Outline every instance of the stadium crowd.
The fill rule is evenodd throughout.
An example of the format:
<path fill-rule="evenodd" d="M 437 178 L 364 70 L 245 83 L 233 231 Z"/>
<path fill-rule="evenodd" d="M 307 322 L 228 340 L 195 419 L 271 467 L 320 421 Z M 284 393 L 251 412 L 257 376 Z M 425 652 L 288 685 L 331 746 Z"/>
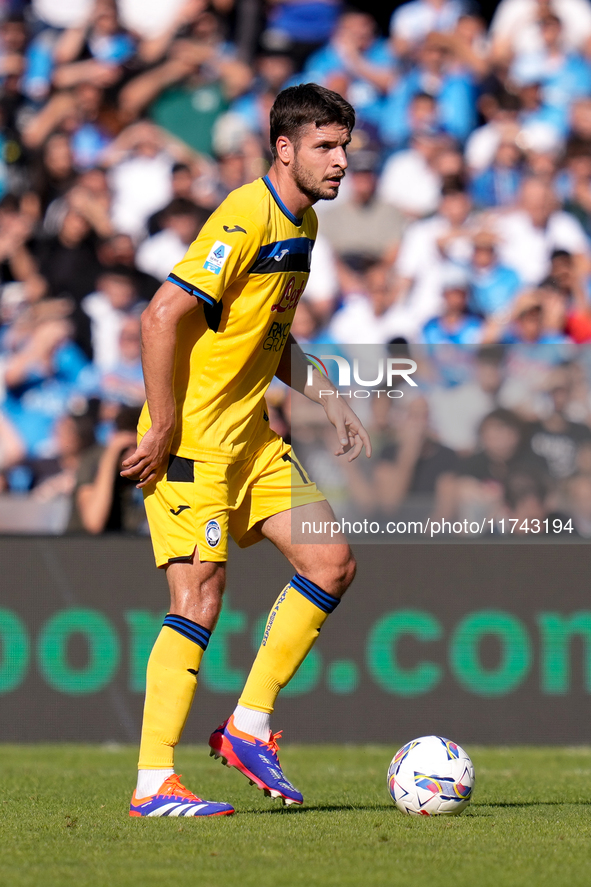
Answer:
<path fill-rule="evenodd" d="M 409 462 L 410 435 L 447 451 L 440 474 L 454 476 L 453 513 L 474 509 L 475 484 L 491 481 L 487 447 L 501 425 L 513 441 L 504 462 L 519 461 L 546 422 L 554 439 L 536 454 L 552 477 L 570 481 L 591 536 L 590 361 L 576 361 L 568 349 L 591 341 L 591 0 L 501 0 L 490 23 L 462 0 L 408 0 L 392 10 L 389 33 L 382 34 L 370 13 L 337 0 L 269 0 L 265 6 L 240 0 L 59 0 L 0 0 L 0 529 L 56 529 L 42 517 L 46 504 L 64 503 L 57 529 L 95 533 L 111 530 L 146 532 L 141 494 L 118 476 L 122 456 L 131 445 L 144 394 L 140 360 L 140 312 L 213 211 L 231 190 L 265 173 L 270 162 L 268 120 L 272 100 L 287 85 L 313 80 L 341 93 L 355 106 L 358 121 L 349 150 L 349 171 L 337 202 L 317 205 L 320 224 L 309 281 L 291 332 L 309 350 L 322 343 L 435 348 L 469 346 L 473 381 L 457 370 L 458 361 L 432 358 L 445 382 L 437 398 L 409 401 L 409 422 L 395 423 L 378 461 L 399 472 L 380 489 L 408 490 L 418 469 Z M 535 357 L 535 380 L 518 404 L 485 392 L 472 422 L 446 422 L 447 401 L 491 370 L 489 346 L 529 347 L 549 346 L 548 358 Z M 277 383 L 268 394 L 275 429 L 288 434 L 290 393 Z M 376 497 L 360 476 L 350 477 L 360 497 Z M 512 504 L 507 471 L 496 479 Z M 30 505 L 21 521 L 17 504 Z"/>

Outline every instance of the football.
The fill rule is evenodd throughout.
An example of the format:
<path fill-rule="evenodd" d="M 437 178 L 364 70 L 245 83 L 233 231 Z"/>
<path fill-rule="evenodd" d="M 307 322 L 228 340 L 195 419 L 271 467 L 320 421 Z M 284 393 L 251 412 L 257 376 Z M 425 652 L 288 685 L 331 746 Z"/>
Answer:
<path fill-rule="evenodd" d="M 425 736 L 408 742 L 394 756 L 388 770 L 388 788 L 393 801 L 401 812 L 413 815 L 459 814 L 470 804 L 475 779 L 474 768 L 471 759 L 461 747 L 446 738 L 437 736 Z"/>

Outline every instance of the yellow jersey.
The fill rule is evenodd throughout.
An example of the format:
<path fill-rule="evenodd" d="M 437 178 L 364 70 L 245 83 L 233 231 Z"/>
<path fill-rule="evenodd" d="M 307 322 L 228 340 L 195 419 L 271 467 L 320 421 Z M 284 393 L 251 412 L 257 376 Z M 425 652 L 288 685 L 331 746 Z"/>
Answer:
<path fill-rule="evenodd" d="M 179 324 L 174 379 L 174 393 L 177 415 L 172 453 L 196 460 L 229 463 L 249 457 L 275 435 L 270 431 L 264 396 L 278 365 L 299 300 L 309 277 L 311 254 L 317 231 L 317 217 L 311 208 L 298 220 L 283 203 L 267 176 L 232 192 L 208 220 L 182 260 L 173 269 L 168 279 L 201 300 L 196 310 L 183 318 Z M 140 417 L 138 432 L 143 435 L 151 425 L 147 403 Z"/>

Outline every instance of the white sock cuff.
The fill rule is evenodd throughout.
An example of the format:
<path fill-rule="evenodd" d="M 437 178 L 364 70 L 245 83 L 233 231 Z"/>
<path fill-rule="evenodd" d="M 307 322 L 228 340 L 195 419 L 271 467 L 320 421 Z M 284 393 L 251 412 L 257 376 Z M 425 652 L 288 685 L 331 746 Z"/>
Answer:
<path fill-rule="evenodd" d="M 237 705 L 233 713 L 235 726 L 242 732 L 249 734 L 262 741 L 267 742 L 271 734 L 270 721 L 270 714 L 266 712 L 262 712 Z"/>
<path fill-rule="evenodd" d="M 155 794 L 166 779 L 175 772 L 171 767 L 164 769 L 142 769 L 138 770 L 138 777 L 136 791 L 136 798 L 143 798 L 151 796 Z"/>

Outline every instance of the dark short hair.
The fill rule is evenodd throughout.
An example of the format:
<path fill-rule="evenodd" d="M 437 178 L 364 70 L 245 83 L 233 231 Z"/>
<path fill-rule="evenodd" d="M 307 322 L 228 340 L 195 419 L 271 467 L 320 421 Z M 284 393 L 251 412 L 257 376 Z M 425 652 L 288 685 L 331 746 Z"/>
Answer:
<path fill-rule="evenodd" d="M 200 207 L 188 198 L 176 197 L 171 200 L 163 209 L 161 212 L 165 218 L 189 215 L 205 222 L 210 213 Z"/>
<path fill-rule="evenodd" d="M 554 249 L 552 252 L 550 257 L 551 261 L 556 260 L 554 259 L 562 258 L 570 260 L 573 258 L 572 253 L 567 250 L 563 249 Z"/>
<path fill-rule="evenodd" d="M 135 285 L 137 281 L 137 277 L 135 269 L 123 264 L 117 264 L 113 265 L 105 266 L 100 270 L 97 279 L 103 277 L 117 277 L 125 280 L 129 283 Z"/>
<path fill-rule="evenodd" d="M 498 422 L 512 429 L 522 438 L 524 429 L 522 420 L 513 412 L 505 408 L 499 407 L 492 411 L 483 418 L 480 424 L 480 432 L 488 422 Z"/>
<path fill-rule="evenodd" d="M 467 195 L 468 192 L 463 175 L 449 175 L 444 177 L 441 187 L 441 196 L 444 197 L 452 195 L 461 194 Z"/>
<path fill-rule="evenodd" d="M 319 127 L 335 123 L 344 126 L 351 132 L 355 124 L 355 112 L 352 106 L 337 93 L 315 83 L 309 83 L 287 88 L 278 94 L 270 113 L 270 141 L 272 154 L 276 157 L 276 143 L 279 136 L 284 135 L 297 145 L 299 132 L 302 128 L 310 124 L 314 124 Z"/>

